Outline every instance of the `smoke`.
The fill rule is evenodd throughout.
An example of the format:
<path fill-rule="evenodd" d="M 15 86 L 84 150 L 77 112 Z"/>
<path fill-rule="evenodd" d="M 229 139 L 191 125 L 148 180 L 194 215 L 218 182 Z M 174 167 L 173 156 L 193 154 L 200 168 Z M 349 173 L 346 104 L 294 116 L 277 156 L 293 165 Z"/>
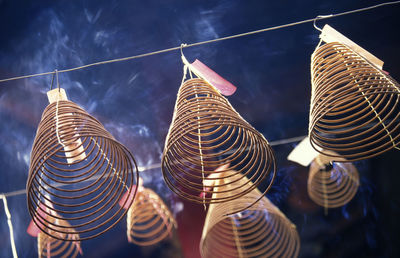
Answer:
<path fill-rule="evenodd" d="M 38 19 L 33 21 L 32 28 L 40 32 L 32 35 L 33 39 L 23 41 L 16 47 L 16 51 L 24 58 L 20 58 L 18 62 L 15 62 L 13 70 L 21 74 L 39 73 L 43 72 L 52 71 L 57 68 L 64 68 L 71 64 L 76 65 L 82 65 L 83 63 L 77 50 L 74 46 L 74 43 L 65 28 L 64 23 L 56 13 L 54 10 L 46 9 Z M 29 83 L 33 83 L 38 85 L 38 90 L 43 93 L 46 93 L 50 85 L 50 78 L 45 76 L 41 76 L 30 79 Z M 62 81 L 62 87 L 69 88 L 78 84 L 72 83 L 68 74 L 63 74 L 59 76 Z"/>
<path fill-rule="evenodd" d="M 174 216 L 175 218 L 177 215 L 177 214 L 184 210 L 184 204 L 182 202 L 178 201 L 174 201 L 173 203 L 172 201 L 171 209 Z"/>
<path fill-rule="evenodd" d="M 115 56 L 123 49 L 132 45 L 126 44 L 118 44 L 124 35 L 119 28 L 112 28 L 99 24 L 104 14 L 101 8 L 93 12 L 88 9 L 76 10 L 70 10 L 77 7 L 65 6 L 70 9 L 61 11 L 56 8 L 48 8 L 41 10 L 38 16 L 32 19 L 23 38 L 13 46 L 13 50 L 7 53 L 1 53 L 0 65 L 9 69 L 10 73 L 18 75 L 38 73 L 79 66 L 88 63 Z M 70 99 L 82 106 L 88 112 L 104 123 L 105 128 L 118 140 L 129 148 L 134 155 L 139 166 L 148 166 L 160 162 L 162 149 L 155 136 L 154 127 L 142 123 L 137 119 L 131 119 L 136 116 L 130 112 L 128 117 L 120 110 L 127 110 L 124 105 L 132 106 L 131 101 L 122 104 L 117 100 L 126 92 L 120 87 L 119 83 L 135 84 L 140 72 L 130 72 L 128 77 L 119 78 L 120 74 L 108 72 L 109 66 L 104 74 L 98 73 L 93 75 L 91 70 L 59 74 L 60 87 L 65 88 Z M 39 121 L 44 108 L 47 104 L 46 93 L 49 89 L 52 75 L 16 81 L 14 85 L 1 92 L 0 99 L 0 138 L 1 142 L 0 153 L 0 169 L 3 173 L 1 193 L 24 188 L 28 171 L 31 148 Z M 9 206 L 13 217 L 14 231 L 18 251 L 35 253 L 36 240 L 26 235 L 26 227 L 29 222 L 29 215 L 26 209 L 24 195 L 11 198 L 11 203 L 16 199 L 15 208 Z M 160 168 L 156 168 L 141 173 L 144 185 L 157 191 L 164 199 L 170 199 L 171 193 L 164 184 Z M 8 230 L 5 217 L 1 208 L 0 210 L 1 228 L 4 238 L 8 238 Z M 177 202 L 171 207 L 175 214 L 183 210 L 183 203 Z M 10 253 L 6 242 L 0 253 L 0 257 L 8 257 Z M 73 13 L 76 18 L 68 17 L 67 13 Z M 147 110 L 143 117 L 149 118 Z M 54 80 L 53 88 L 57 87 Z"/>
<path fill-rule="evenodd" d="M 347 209 L 347 205 L 344 205 L 341 209 L 341 210 L 343 217 L 347 219 L 348 220 L 350 219 L 350 215 Z"/>
<path fill-rule="evenodd" d="M 198 36 L 200 40 L 206 39 L 208 38 L 209 39 L 218 38 L 219 36 L 214 28 L 211 23 L 210 20 L 206 19 L 203 18 L 198 20 L 195 25 L 195 31 L 199 34 Z"/>
<path fill-rule="evenodd" d="M 293 166 L 284 167 L 277 170 L 275 179 L 271 187 L 269 192 L 267 194 L 268 199 L 273 203 L 278 206 L 283 202 L 285 201 L 290 191 L 290 187 L 292 183 L 293 179 L 293 175 L 292 174 L 296 169 L 296 167 L 292 165 Z"/>
<path fill-rule="evenodd" d="M 127 123 L 110 121 L 104 124 L 105 128 L 118 140 L 123 143 L 131 149 L 139 166 L 145 167 L 151 165 L 155 163 L 159 163 L 162 152 L 161 148 L 160 143 L 154 140 L 155 135 L 147 126 L 143 125 L 134 125 Z"/>
<path fill-rule="evenodd" d="M 91 24 L 95 24 L 99 18 L 102 13 L 103 10 L 101 9 L 97 10 L 96 14 L 91 13 L 86 7 L 84 10 L 84 11 L 87 21 Z"/>

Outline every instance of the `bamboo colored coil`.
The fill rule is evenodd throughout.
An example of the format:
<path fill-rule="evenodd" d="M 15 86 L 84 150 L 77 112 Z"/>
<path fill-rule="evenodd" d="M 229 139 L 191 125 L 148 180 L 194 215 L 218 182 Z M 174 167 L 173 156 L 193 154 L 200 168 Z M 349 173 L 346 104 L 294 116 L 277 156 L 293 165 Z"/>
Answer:
<path fill-rule="evenodd" d="M 170 211 L 160 197 L 153 191 L 145 187 L 142 191 L 139 189 L 133 205 L 129 209 L 127 216 L 127 234 L 129 242 L 142 246 L 146 246 L 153 245 L 163 240 L 167 237 L 172 235 L 173 228 L 176 227 L 176 223 Z"/>
<path fill-rule="evenodd" d="M 382 71 L 345 45 L 338 43 L 329 43 L 318 47 L 312 55 L 311 69 L 312 85 L 309 132 L 311 144 L 327 151 L 334 151 L 336 154 L 335 158 L 343 157 L 350 161 L 366 159 L 378 155 L 396 147 L 400 139 L 399 120 L 400 113 L 399 102 L 400 97 L 399 84 Z"/>
<path fill-rule="evenodd" d="M 65 241 L 54 238 L 42 232 L 38 233 L 38 258 L 44 257 L 48 258 L 53 257 L 60 257 L 64 258 L 71 257 L 76 258 L 80 253 L 82 256 L 82 251 L 81 249 L 79 236 L 74 234 L 66 234 L 61 238 L 66 238 L 71 241 Z M 54 218 L 52 222 L 57 224 L 57 225 L 69 227 L 71 225 L 64 220 L 54 220 Z M 51 235 L 56 235 L 60 233 L 52 231 L 47 232 Z M 73 230 L 70 231 L 73 232 Z"/>
<path fill-rule="evenodd" d="M 282 212 L 265 197 L 248 209 L 230 216 L 225 216 L 227 210 L 237 210 L 241 207 L 246 207 L 257 199 L 260 193 L 257 189 L 245 195 L 232 201 L 210 205 L 207 215 L 200 244 L 200 250 L 202 258 L 215 257 L 297 257 L 300 249 L 300 240 L 295 225 L 290 222 Z"/>
<path fill-rule="evenodd" d="M 348 162 L 336 162 L 331 166 L 326 166 L 332 161 L 332 157 L 322 155 L 318 155 L 310 166 L 307 188 L 309 196 L 315 203 L 325 208 L 335 208 L 343 206 L 352 200 L 357 192 L 359 185 L 359 175 L 355 166 Z M 327 170 L 326 167 L 330 167 Z M 331 152 L 330 153 L 335 154 Z"/>
<path fill-rule="evenodd" d="M 166 140 L 162 161 L 162 170 L 165 181 L 169 188 L 181 197 L 190 201 L 204 204 L 226 202 L 240 197 L 250 192 L 263 182 L 266 187 L 264 194 L 268 191 L 275 177 L 275 160 L 273 152 L 266 139 L 238 114 L 227 100 L 214 88 L 201 79 L 195 78 L 185 81 L 180 87 L 177 98 L 173 117 Z M 254 183 L 250 185 L 246 183 L 237 186 L 236 194 L 227 195 L 216 199 L 212 197 L 214 192 L 211 187 L 208 191 L 205 186 L 210 185 L 218 187 L 220 183 L 224 184 L 224 171 L 214 171 L 225 164 L 230 164 L 229 170 L 235 170 L 237 175 L 248 178 Z"/>
<path fill-rule="evenodd" d="M 130 192 L 131 187 L 136 181 L 138 177 L 137 166 L 133 156 L 127 148 L 114 139 L 112 135 L 104 129 L 101 123 L 76 104 L 70 101 L 61 100 L 48 105 L 43 113 L 32 148 L 31 159 L 27 184 L 27 202 L 29 212 L 35 224 L 47 235 L 50 230 L 59 233 L 50 236 L 60 240 L 71 241 L 71 239 L 61 237 L 67 234 L 80 235 L 80 240 L 85 240 L 98 236 L 112 227 L 128 212 L 117 204 L 126 191 Z M 53 223 L 52 219 L 64 219 L 69 221 L 71 225 L 61 227 Z M 133 198 L 125 200 L 132 203 Z"/>

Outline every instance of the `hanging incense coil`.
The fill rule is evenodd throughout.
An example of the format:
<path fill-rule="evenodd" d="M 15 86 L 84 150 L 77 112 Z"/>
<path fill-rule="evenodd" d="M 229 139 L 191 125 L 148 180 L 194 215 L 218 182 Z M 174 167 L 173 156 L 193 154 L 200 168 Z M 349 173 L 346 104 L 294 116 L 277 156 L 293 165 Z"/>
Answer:
<path fill-rule="evenodd" d="M 343 206 L 352 200 L 357 192 L 359 185 L 359 175 L 355 166 L 343 159 L 342 162 L 337 162 L 330 164 L 333 158 L 325 155 L 318 155 L 310 165 L 310 167 L 307 188 L 309 196 L 314 202 L 323 207 L 328 208 L 334 208 Z M 329 151 L 329 153 L 333 156 L 337 155 Z"/>
<path fill-rule="evenodd" d="M 216 204 L 210 204 L 203 230 L 200 246 L 200 250 L 202 258 L 215 257 L 297 257 L 300 249 L 300 240 L 295 225 L 290 222 L 282 212 L 265 197 L 248 209 L 230 216 L 225 216 L 227 210 L 241 210 L 241 208 L 246 207 L 256 199 L 261 193 L 256 189 L 246 195 L 232 201 Z"/>
<path fill-rule="evenodd" d="M 146 246 L 153 245 L 163 240 L 169 236 L 172 236 L 172 231 L 175 226 L 176 228 L 176 223 L 170 211 L 159 196 L 155 192 L 147 188 L 139 189 L 135 201 L 129 209 L 127 215 L 127 234 L 129 242 L 142 246 Z"/>
<path fill-rule="evenodd" d="M 73 258 L 77 257 L 80 252 L 78 247 L 76 246 L 78 245 L 72 238 L 71 241 L 65 241 L 56 239 L 51 237 L 46 234 L 42 233 L 39 233 L 38 238 L 38 256 L 39 258 L 46 257 L 44 258 L 51 257 L 73 257 Z"/>
<path fill-rule="evenodd" d="M 338 43 L 329 43 L 318 47 L 312 55 L 311 69 L 312 85 L 309 132 L 311 144 L 326 150 L 335 151 L 335 158 L 343 157 L 350 161 L 366 159 L 378 155 L 391 149 L 396 148 L 399 141 L 400 132 L 399 127 L 400 105 L 399 101 L 400 97 L 399 84 L 388 75 L 345 45 Z"/>
<path fill-rule="evenodd" d="M 267 140 L 237 113 L 225 97 L 220 94 L 217 90 L 202 79 L 196 78 L 185 81 L 179 90 L 172 121 L 167 137 L 162 159 L 162 169 L 165 182 L 171 190 L 183 198 L 196 203 L 217 203 L 229 201 L 240 197 L 250 192 L 263 182 L 266 187 L 264 194 L 269 190 L 275 175 L 275 158 Z M 231 165 L 225 170 L 235 170 L 237 174 L 247 178 L 254 183 L 238 185 L 236 193 L 216 199 L 212 197 L 214 190 L 206 190 L 206 185 L 220 186 L 219 182 L 223 184 L 224 170 L 214 171 L 226 163 Z"/>
<path fill-rule="evenodd" d="M 47 235 L 50 230 L 59 233 L 50 236 L 60 240 L 71 241 L 71 239 L 61 237 L 67 234 L 80 235 L 80 240 L 90 239 L 103 233 L 115 225 L 128 212 L 117 204 L 127 190 L 133 197 L 137 192 L 130 193 L 131 187 L 138 177 L 137 166 L 133 156 L 127 148 L 113 138 L 111 134 L 105 130 L 101 123 L 72 101 L 60 100 L 48 105 L 43 113 L 32 148 L 29 175 L 27 185 L 27 200 L 29 212 L 35 224 Z M 69 226 L 61 227 L 53 223 L 51 219 L 66 219 L 70 222 Z M 133 198 L 125 200 L 132 203 Z"/>
<path fill-rule="evenodd" d="M 48 235 L 55 235 L 60 234 L 57 232 L 48 231 L 47 234 L 40 232 L 37 237 L 38 245 L 38 258 L 45 257 L 47 258 L 52 257 L 72 257 L 74 258 L 78 256 L 78 254 L 82 255 L 82 252 L 79 239 L 79 235 L 73 234 L 66 234 L 61 238 L 66 238 L 71 241 L 65 241 L 54 238 Z M 63 220 L 54 220 L 53 218 L 52 222 L 58 225 L 66 227 L 70 227 L 70 225 L 67 221 Z M 71 233 L 74 231 L 71 229 Z"/>

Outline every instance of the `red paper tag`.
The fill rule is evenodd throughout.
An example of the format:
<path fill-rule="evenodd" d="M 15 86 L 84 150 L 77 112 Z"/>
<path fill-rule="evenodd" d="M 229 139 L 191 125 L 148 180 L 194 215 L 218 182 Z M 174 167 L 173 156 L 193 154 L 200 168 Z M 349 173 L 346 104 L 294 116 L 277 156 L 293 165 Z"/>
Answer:
<path fill-rule="evenodd" d="M 133 185 L 131 189 L 130 194 L 129 193 L 129 191 L 125 192 L 123 196 L 122 197 L 119 202 L 119 206 L 124 208 L 125 209 L 129 209 L 134 197 L 136 186 L 137 185 Z M 128 193 L 129 194 L 129 198 L 128 195 Z M 139 188 L 140 190 L 140 187 Z"/>
<path fill-rule="evenodd" d="M 32 236 L 35 237 L 39 236 L 38 235 L 41 231 L 35 223 L 31 220 L 29 225 L 27 229 L 27 233 Z M 40 217 L 44 219 L 48 216 L 47 215 L 43 210 L 46 210 L 46 208 L 44 204 L 42 202 L 37 210 L 37 211 Z"/>
<path fill-rule="evenodd" d="M 228 96 L 232 95 L 236 90 L 236 86 L 235 86 L 208 67 L 200 61 L 196 59 L 191 65 L 191 68 L 195 68 L 193 70 L 194 73 L 205 80 L 220 91 L 222 95 Z"/>
<path fill-rule="evenodd" d="M 27 229 L 27 233 L 30 235 L 34 237 L 37 237 L 38 235 L 41 231 L 36 225 L 33 221 L 32 219 Z"/>

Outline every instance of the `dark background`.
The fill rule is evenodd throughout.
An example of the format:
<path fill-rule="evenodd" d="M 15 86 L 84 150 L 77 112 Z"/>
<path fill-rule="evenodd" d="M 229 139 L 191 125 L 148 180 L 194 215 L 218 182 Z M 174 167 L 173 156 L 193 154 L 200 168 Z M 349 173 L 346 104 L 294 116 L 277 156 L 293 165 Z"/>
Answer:
<path fill-rule="evenodd" d="M 184 1 L 128 1 L 32 1 L 0 0 L 0 78 L 64 69 L 102 60 L 134 55 L 225 36 L 372 5 L 380 1 Z M 278 178 L 268 196 L 297 227 L 301 240 L 300 257 L 400 257 L 399 224 L 400 206 L 398 162 L 400 158 L 400 151 L 391 151 L 375 158 L 357 163 L 361 177 L 361 186 L 353 201 L 344 207 L 330 210 L 328 215 L 308 198 L 306 188 L 308 169 L 285 160 L 296 143 L 274 147 L 278 163 Z M 189 60 L 199 59 L 237 86 L 238 90 L 229 100 L 238 112 L 270 141 L 299 136 L 307 134 L 310 93 L 310 57 L 318 42 L 319 32 L 309 23 L 302 25 L 245 37 L 184 49 L 184 53 Z M 182 66 L 179 52 L 175 51 L 140 59 L 94 67 L 78 71 L 60 74 L 60 83 L 71 99 L 99 119 L 110 132 L 130 149 L 141 166 L 159 163 L 170 121 L 177 92 L 182 76 Z M 50 85 L 51 76 L 0 83 L 0 193 L 23 189 L 27 178 L 31 146 L 41 114 L 48 102 L 45 94 Z M 125 220 L 99 238 L 81 243 L 85 257 L 198 257 L 198 245 L 205 214 L 202 207 L 179 200 L 166 188 L 159 168 L 142 173 L 146 185 L 159 193 L 177 217 L 179 227 L 173 238 L 153 247 L 141 248 L 127 243 Z M 398 36 L 400 5 L 396 5 L 317 22 L 320 27 L 327 23 L 384 61 L 384 69 L 400 81 Z M 17 250 L 20 257 L 32 257 L 37 255 L 36 239 L 25 233 L 30 220 L 24 194 L 8 198 L 13 223 Z M 3 208 L 0 208 L 0 257 L 12 257 L 8 229 Z"/>

